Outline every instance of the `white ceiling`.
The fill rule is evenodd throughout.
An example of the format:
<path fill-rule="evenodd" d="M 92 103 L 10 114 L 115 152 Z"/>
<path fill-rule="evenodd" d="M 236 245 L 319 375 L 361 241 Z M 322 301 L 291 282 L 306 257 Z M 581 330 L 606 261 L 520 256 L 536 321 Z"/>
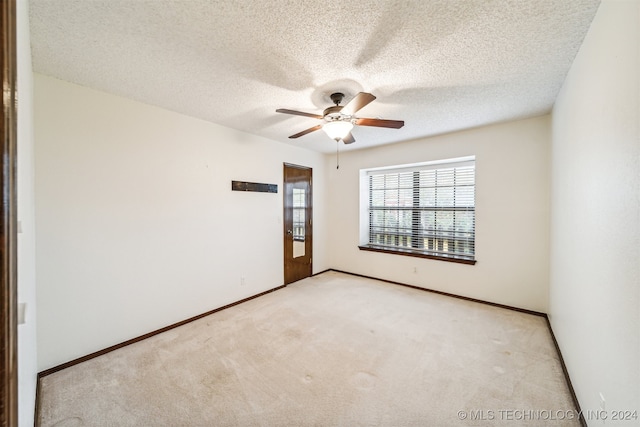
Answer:
<path fill-rule="evenodd" d="M 321 130 L 291 141 L 288 136 L 320 123 L 316 119 L 276 113 L 278 107 L 317 113 L 332 105 L 328 95 L 339 90 L 347 95 L 345 102 L 361 90 L 378 96 L 356 116 L 405 120 L 405 126 L 399 130 L 358 126 L 352 131 L 357 142 L 344 148 L 356 149 L 444 133 L 504 121 L 535 116 L 549 112 L 598 7 L 599 0 L 383 0 L 340 1 L 272 0 L 30 0 L 31 36 L 34 71 L 192 116 L 239 130 L 323 152 L 335 151 L 335 144 Z"/>

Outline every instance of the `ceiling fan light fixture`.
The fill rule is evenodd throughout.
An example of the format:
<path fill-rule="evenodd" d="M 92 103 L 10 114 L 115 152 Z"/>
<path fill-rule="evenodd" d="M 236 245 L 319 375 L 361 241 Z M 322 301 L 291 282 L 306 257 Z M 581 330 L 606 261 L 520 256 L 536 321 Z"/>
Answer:
<path fill-rule="evenodd" d="M 326 108 L 321 115 L 286 109 L 277 109 L 276 112 L 281 113 L 307 117 L 321 120 L 323 123 L 304 130 L 288 137 L 292 139 L 298 138 L 320 129 L 324 129 L 325 133 L 332 139 L 345 144 L 351 144 L 356 141 L 351 132 L 355 125 L 398 129 L 404 126 L 404 121 L 398 120 L 386 120 L 374 118 L 364 118 L 354 116 L 358 111 L 377 98 L 373 95 L 365 92 L 360 92 L 344 106 L 339 105 L 344 97 L 342 93 L 336 92 L 331 95 L 331 99 L 336 105 Z"/>
<path fill-rule="evenodd" d="M 349 121 L 335 120 L 334 121 L 330 121 L 324 124 L 322 128 L 328 136 L 332 139 L 337 140 L 341 140 L 347 137 L 347 136 L 353 128 L 354 125 Z"/>

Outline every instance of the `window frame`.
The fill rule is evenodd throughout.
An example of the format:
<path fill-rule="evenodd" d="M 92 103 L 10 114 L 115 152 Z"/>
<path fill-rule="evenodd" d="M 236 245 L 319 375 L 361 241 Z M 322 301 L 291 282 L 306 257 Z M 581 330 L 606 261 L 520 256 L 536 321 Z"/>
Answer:
<path fill-rule="evenodd" d="M 473 265 L 477 263 L 475 245 L 476 237 L 475 216 L 476 205 L 475 198 L 476 177 L 475 162 L 475 156 L 464 157 L 404 165 L 364 169 L 360 170 L 360 239 L 359 250 L 384 253 L 445 261 Z M 442 170 L 473 165 L 473 204 L 470 210 L 467 206 L 466 212 L 473 211 L 473 232 L 471 241 L 472 253 L 467 255 L 442 253 L 441 251 L 425 248 L 402 246 L 384 245 L 376 244 L 370 241 L 371 221 L 371 214 L 370 203 L 373 196 L 370 192 L 369 180 L 371 175 L 396 174 L 414 172 L 411 187 L 413 194 L 413 205 L 395 208 L 398 213 L 402 210 L 410 211 L 412 216 L 410 236 L 412 246 L 416 236 L 425 236 L 424 230 L 416 225 L 422 222 L 415 216 L 425 212 L 434 212 L 438 210 L 451 211 L 457 211 L 458 207 L 454 205 L 447 209 L 442 209 L 436 206 L 430 207 L 422 205 L 416 205 L 417 192 L 424 188 L 416 178 L 416 172 L 432 170 Z M 394 233 L 388 233 L 390 238 L 397 237 Z M 439 234 L 440 239 L 445 239 L 444 235 Z M 399 183 L 397 188 L 403 187 Z"/>
<path fill-rule="evenodd" d="M 293 218 L 293 241 L 305 242 L 306 206 L 306 195 L 304 194 L 304 190 L 300 190 L 295 188 L 293 190 L 293 202 L 292 206 Z M 302 193 L 298 193 L 296 190 L 302 191 Z"/>

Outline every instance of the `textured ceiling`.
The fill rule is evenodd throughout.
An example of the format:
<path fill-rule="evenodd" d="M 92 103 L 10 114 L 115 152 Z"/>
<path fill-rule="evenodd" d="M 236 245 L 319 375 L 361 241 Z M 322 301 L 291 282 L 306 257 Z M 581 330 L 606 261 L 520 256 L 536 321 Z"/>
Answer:
<path fill-rule="evenodd" d="M 599 5 L 599 0 L 364 0 L 360 1 L 254 0 L 30 0 L 33 71 L 147 103 L 268 138 L 324 152 L 335 151 L 335 144 L 321 130 L 291 141 L 288 136 L 320 123 L 316 119 L 275 113 L 277 107 L 319 113 L 331 104 L 329 93 L 342 90 L 348 100 L 359 91 L 372 92 L 378 99 L 362 109 L 356 116 L 405 120 L 405 126 L 399 130 L 358 126 L 352 131 L 357 142 L 344 148 L 356 149 L 428 136 L 509 120 L 530 117 L 549 112 Z"/>

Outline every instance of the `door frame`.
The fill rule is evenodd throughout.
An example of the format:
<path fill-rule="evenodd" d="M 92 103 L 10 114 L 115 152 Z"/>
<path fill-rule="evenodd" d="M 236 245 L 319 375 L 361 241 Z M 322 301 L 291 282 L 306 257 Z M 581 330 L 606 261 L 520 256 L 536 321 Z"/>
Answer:
<path fill-rule="evenodd" d="M 312 275 L 313 267 L 313 202 L 312 192 L 313 172 L 311 167 L 303 166 L 284 162 L 283 165 L 283 254 L 284 276 L 284 286 Z M 292 247 L 293 235 L 288 233 L 288 218 L 292 219 L 292 214 L 287 210 L 292 208 L 287 199 L 289 190 L 288 186 L 292 186 L 295 181 L 287 181 L 288 177 L 288 172 L 303 171 L 306 175 L 308 172 L 308 190 L 306 194 L 305 219 L 305 252 L 304 259 L 299 261 L 296 269 L 293 263 L 295 259 L 292 255 Z"/>
<path fill-rule="evenodd" d="M 2 45 L 1 63 L 3 88 L 7 91 L 3 97 L 2 117 L 0 119 L 0 149 L 2 157 L 2 171 L 0 177 L 2 192 L 2 207 L 0 211 L 0 322 L 0 426 L 14 426 L 18 424 L 17 345 L 17 188 L 16 180 L 17 148 L 16 82 L 17 74 L 16 45 L 16 0 L 3 0 L 0 9 L 0 34 Z"/>

